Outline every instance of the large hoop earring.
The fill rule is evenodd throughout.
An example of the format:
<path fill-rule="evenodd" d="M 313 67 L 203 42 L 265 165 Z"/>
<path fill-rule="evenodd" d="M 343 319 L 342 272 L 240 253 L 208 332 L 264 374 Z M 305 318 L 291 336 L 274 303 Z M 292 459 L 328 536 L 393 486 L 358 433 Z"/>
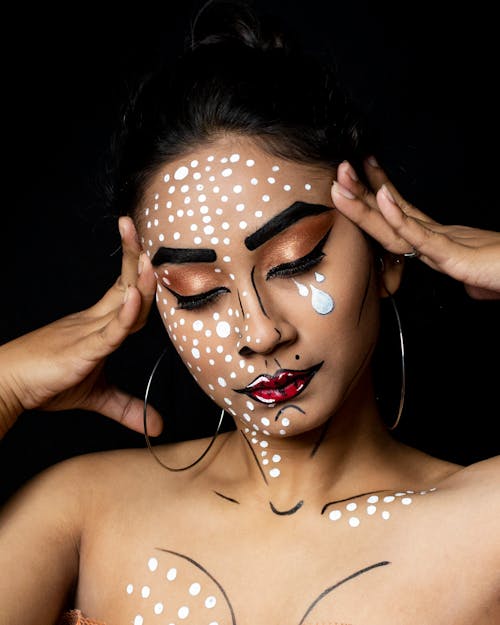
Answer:
<path fill-rule="evenodd" d="M 406 384 L 405 350 L 403 333 L 401 321 L 398 309 L 395 301 L 392 295 L 388 295 L 394 311 L 397 322 L 400 343 L 401 363 L 401 386 L 400 399 L 397 417 L 393 425 L 387 428 L 392 431 L 398 426 L 403 410 L 405 400 Z"/>
<path fill-rule="evenodd" d="M 167 350 L 167 348 L 165 348 L 157 360 L 149 377 L 145 393 L 144 399 L 143 418 L 144 434 L 147 445 L 150 452 L 156 461 L 164 468 L 172 472 L 184 471 L 193 467 L 203 459 L 212 447 L 218 434 L 224 418 L 225 409 L 222 409 L 215 433 L 207 447 L 199 457 L 195 461 L 184 467 L 171 467 L 167 465 L 159 458 L 151 444 L 147 429 L 147 409 L 149 393 L 152 381 L 157 369 Z"/>

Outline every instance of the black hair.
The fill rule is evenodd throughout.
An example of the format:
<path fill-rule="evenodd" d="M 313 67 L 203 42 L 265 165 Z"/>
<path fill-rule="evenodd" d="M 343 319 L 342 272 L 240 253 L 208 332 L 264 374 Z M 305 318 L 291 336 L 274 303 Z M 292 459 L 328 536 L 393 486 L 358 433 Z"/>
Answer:
<path fill-rule="evenodd" d="M 114 213 L 133 214 L 149 180 L 159 167 L 206 143 L 212 142 L 228 133 L 253 137 L 268 153 L 294 161 L 335 167 L 346 158 L 356 165 L 367 152 L 364 148 L 360 117 L 338 85 L 333 67 L 303 52 L 291 37 L 286 37 L 273 19 L 259 18 L 248 2 L 233 0 L 209 0 L 195 16 L 185 49 L 173 65 L 166 60 L 139 81 L 121 115 L 121 123 L 111 142 L 107 183 L 108 203 Z"/>

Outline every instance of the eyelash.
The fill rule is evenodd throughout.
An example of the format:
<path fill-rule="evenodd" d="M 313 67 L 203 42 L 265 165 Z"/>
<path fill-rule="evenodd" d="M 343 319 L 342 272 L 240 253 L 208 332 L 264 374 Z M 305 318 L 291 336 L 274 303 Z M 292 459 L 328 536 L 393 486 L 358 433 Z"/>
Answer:
<path fill-rule="evenodd" d="M 176 309 L 193 310 L 206 306 L 213 303 L 225 292 L 231 292 L 225 287 L 219 287 L 198 295 L 188 296 L 180 295 L 171 289 L 167 289 L 177 298 L 178 303 Z"/>
<path fill-rule="evenodd" d="M 296 260 L 276 266 L 269 270 L 266 276 L 266 280 L 277 278 L 285 278 L 290 277 L 304 273 L 314 266 L 320 263 L 324 256 L 323 248 L 328 238 L 331 231 L 331 227 L 319 242 L 312 251 L 305 256 Z"/>
<path fill-rule="evenodd" d="M 277 278 L 287 278 L 304 273 L 316 265 L 319 264 L 325 255 L 323 248 L 331 232 L 330 228 L 314 249 L 305 256 L 296 260 L 276 266 L 269 270 L 266 275 L 266 280 Z M 176 309 L 193 310 L 208 306 L 216 302 L 223 293 L 230 292 L 228 288 L 224 287 L 219 287 L 198 295 L 188 296 L 184 296 L 179 294 L 167 287 L 167 288 L 177 299 L 178 304 Z"/>

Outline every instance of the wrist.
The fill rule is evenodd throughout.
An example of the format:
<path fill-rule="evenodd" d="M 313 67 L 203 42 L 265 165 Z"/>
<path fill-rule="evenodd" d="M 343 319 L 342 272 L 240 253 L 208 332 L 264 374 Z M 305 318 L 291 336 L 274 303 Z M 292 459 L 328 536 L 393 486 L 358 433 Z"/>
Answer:
<path fill-rule="evenodd" d="M 15 422 L 24 409 L 23 405 L 18 395 L 15 390 L 15 386 L 9 378 L 10 374 L 9 361 L 6 346 L 0 346 L 0 439 L 2 439 Z"/>

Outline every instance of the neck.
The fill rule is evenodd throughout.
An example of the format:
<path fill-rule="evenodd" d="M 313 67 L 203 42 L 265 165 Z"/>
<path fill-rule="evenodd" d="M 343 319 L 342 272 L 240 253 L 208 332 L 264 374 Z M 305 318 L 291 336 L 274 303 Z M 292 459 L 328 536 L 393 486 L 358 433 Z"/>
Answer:
<path fill-rule="evenodd" d="M 244 483 L 245 491 L 258 500 L 282 512 L 292 510 L 304 500 L 322 505 L 326 498 L 340 499 L 364 492 L 404 486 L 397 483 L 396 460 L 401 446 L 391 436 L 379 415 L 372 390 L 371 382 L 367 377 L 336 413 L 321 427 L 300 435 L 284 438 L 266 436 L 252 427 L 242 427 L 232 434 L 228 451 L 243 469 L 238 474 L 238 481 Z"/>

